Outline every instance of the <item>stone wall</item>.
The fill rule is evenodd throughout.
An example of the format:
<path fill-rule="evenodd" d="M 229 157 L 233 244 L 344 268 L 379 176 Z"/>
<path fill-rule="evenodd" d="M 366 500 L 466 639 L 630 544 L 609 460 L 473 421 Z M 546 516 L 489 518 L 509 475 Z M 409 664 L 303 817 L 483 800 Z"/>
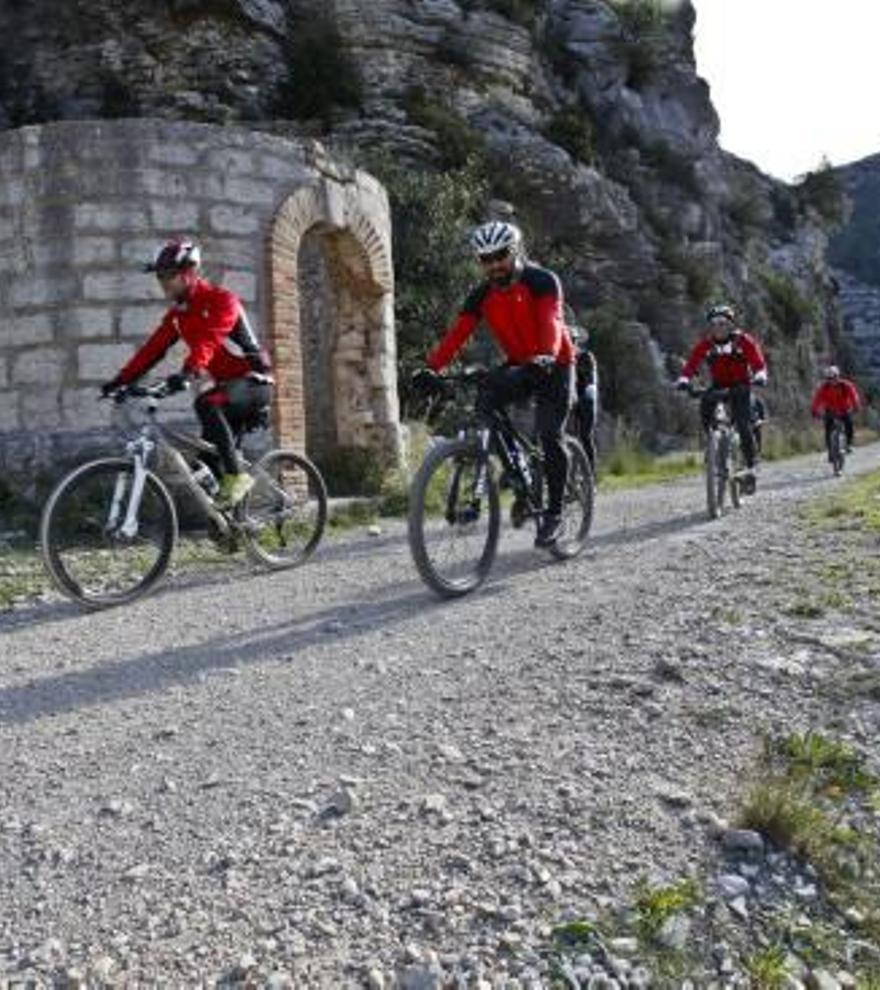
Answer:
<path fill-rule="evenodd" d="M 340 298 L 309 305 L 338 315 L 339 325 L 322 327 L 334 344 L 321 343 L 323 366 L 334 368 L 329 382 L 310 382 L 309 390 L 329 389 L 334 402 L 322 405 L 322 415 L 332 415 L 340 442 L 371 446 L 399 456 L 389 215 L 385 191 L 371 177 L 328 160 L 321 146 L 228 127 L 140 119 L 106 122 L 68 122 L 0 131 L 0 476 L 30 479 L 53 470 L 107 435 L 111 409 L 96 400 L 97 386 L 116 372 L 160 318 L 165 306 L 154 280 L 139 270 L 164 238 L 183 233 L 202 243 L 207 277 L 238 292 L 274 356 L 278 384 L 274 412 L 275 442 L 306 448 L 300 320 L 299 246 L 302 235 L 313 235 L 331 277 L 309 283 Z M 159 371 L 179 367 L 184 351 L 176 347 Z M 189 400 L 184 396 L 170 409 L 177 416 L 188 416 Z"/>

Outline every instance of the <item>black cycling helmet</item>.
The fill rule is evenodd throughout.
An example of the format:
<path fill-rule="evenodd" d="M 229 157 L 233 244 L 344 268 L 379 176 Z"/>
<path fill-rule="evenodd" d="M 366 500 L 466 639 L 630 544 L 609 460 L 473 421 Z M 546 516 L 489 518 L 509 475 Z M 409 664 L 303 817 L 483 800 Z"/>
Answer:
<path fill-rule="evenodd" d="M 144 271 L 160 274 L 173 274 L 200 266 L 201 256 L 199 246 L 189 240 L 175 239 L 167 242 L 158 249 L 153 260 L 144 266 Z"/>

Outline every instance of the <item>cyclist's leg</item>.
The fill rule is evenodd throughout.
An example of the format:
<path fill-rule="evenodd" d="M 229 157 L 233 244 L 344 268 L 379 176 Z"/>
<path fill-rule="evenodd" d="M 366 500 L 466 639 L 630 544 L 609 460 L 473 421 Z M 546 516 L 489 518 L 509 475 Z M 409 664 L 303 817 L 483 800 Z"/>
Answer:
<path fill-rule="evenodd" d="M 568 469 L 568 456 L 563 440 L 564 425 L 571 407 L 574 384 L 574 367 L 557 365 L 545 379 L 540 379 L 535 391 L 536 397 L 535 429 L 544 451 L 548 493 L 547 514 L 556 518 L 561 515 L 564 492 Z"/>
<path fill-rule="evenodd" d="M 831 435 L 833 430 L 835 418 L 831 412 L 826 410 L 824 414 L 824 420 L 825 440 L 826 450 L 828 454 L 829 462 L 831 459 Z"/>
<path fill-rule="evenodd" d="M 740 438 L 744 462 L 747 469 L 754 469 L 756 448 L 752 424 L 751 390 L 748 385 L 736 386 L 730 390 L 731 414 Z"/>
<path fill-rule="evenodd" d="M 528 376 L 529 369 L 525 366 L 513 366 L 505 365 L 492 370 L 481 384 L 477 395 L 476 411 L 483 419 L 494 411 L 502 408 L 511 403 L 523 400 L 531 394 Z"/>
<path fill-rule="evenodd" d="M 221 384 L 198 396 L 195 402 L 195 410 L 202 426 L 202 437 L 216 446 L 223 474 L 236 475 L 240 472 L 240 462 L 237 451 L 233 432 L 224 410 L 228 405 L 229 400 L 225 389 Z"/>
<path fill-rule="evenodd" d="M 704 392 L 701 398 L 700 407 L 701 422 L 704 434 L 708 433 L 712 426 L 715 409 L 720 399 L 716 391 L 711 388 Z"/>
<path fill-rule="evenodd" d="M 854 437 L 854 426 L 851 414 L 847 412 L 842 415 L 841 418 L 844 428 L 847 451 L 849 452 L 852 448 Z"/>

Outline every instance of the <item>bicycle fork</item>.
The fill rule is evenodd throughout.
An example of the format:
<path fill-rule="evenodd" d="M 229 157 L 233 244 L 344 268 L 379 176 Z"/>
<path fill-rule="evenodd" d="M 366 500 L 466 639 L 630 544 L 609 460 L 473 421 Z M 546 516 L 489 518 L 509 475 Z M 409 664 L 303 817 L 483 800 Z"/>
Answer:
<path fill-rule="evenodd" d="M 127 539 L 133 539 L 138 533 L 139 512 L 146 480 L 146 460 L 155 445 L 144 437 L 127 445 L 127 451 L 132 457 L 133 471 L 131 475 L 125 471 L 121 471 L 117 474 L 106 527 L 107 532 L 120 534 Z M 120 526 L 119 520 L 124 511 L 124 517 Z M 131 482 L 126 499 L 129 477 Z"/>

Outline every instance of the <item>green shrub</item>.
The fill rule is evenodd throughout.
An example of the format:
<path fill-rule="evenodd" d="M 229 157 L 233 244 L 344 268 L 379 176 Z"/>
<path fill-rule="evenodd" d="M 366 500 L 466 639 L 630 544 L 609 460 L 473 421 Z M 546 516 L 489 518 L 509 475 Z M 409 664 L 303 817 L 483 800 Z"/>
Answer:
<path fill-rule="evenodd" d="M 540 0 L 487 0 L 488 8 L 516 23 L 531 29 L 535 23 L 540 5 Z"/>
<path fill-rule="evenodd" d="M 405 93 L 404 106 L 410 120 L 415 124 L 433 132 L 436 136 L 440 163 L 443 168 L 462 168 L 471 157 L 485 155 L 485 142 L 478 130 L 473 127 L 452 107 L 441 103 L 429 96 L 421 86 L 413 86 Z"/>
<path fill-rule="evenodd" d="M 385 461 L 370 448 L 343 446 L 339 446 L 314 458 L 327 486 L 328 494 L 332 496 L 373 496 L 379 494 L 385 471 Z"/>
<path fill-rule="evenodd" d="M 675 149 L 668 141 L 658 140 L 647 144 L 639 145 L 643 160 L 658 173 L 663 180 L 679 187 L 699 197 L 702 193 L 692 160 Z"/>
<path fill-rule="evenodd" d="M 412 418 L 418 403 L 408 387 L 412 372 L 423 365 L 426 353 L 437 341 L 478 276 L 467 246 L 467 238 L 473 226 L 481 219 L 487 195 L 487 186 L 481 162 L 475 158 L 460 168 L 440 173 L 415 170 L 387 156 L 375 156 L 364 163 L 386 186 L 389 196 L 394 232 L 393 250 L 396 281 L 395 306 L 398 361 L 398 384 L 403 418 Z"/>
<path fill-rule="evenodd" d="M 363 86 L 358 68 L 343 46 L 343 40 L 333 21 L 326 17 L 319 17 L 312 20 L 298 22 L 291 38 L 285 44 L 284 55 L 287 66 L 287 74 L 277 93 L 274 109 L 279 116 L 291 116 L 298 119 L 318 119 L 328 127 L 335 109 L 360 110 L 363 102 Z"/>
<path fill-rule="evenodd" d="M 846 220 L 848 209 L 847 200 L 841 182 L 827 159 L 823 159 L 818 169 L 807 173 L 795 188 L 802 209 L 811 208 L 831 226 L 839 226 Z"/>
<path fill-rule="evenodd" d="M 819 309 L 816 303 L 801 294 L 793 280 L 788 275 L 766 272 L 762 279 L 767 295 L 766 305 L 770 318 L 788 339 L 797 338 L 807 324 L 819 320 Z"/>
<path fill-rule="evenodd" d="M 551 141 L 563 148 L 575 159 L 590 164 L 594 159 L 593 139 L 593 127 L 590 118 L 584 111 L 570 107 L 555 114 L 543 134 Z"/>

